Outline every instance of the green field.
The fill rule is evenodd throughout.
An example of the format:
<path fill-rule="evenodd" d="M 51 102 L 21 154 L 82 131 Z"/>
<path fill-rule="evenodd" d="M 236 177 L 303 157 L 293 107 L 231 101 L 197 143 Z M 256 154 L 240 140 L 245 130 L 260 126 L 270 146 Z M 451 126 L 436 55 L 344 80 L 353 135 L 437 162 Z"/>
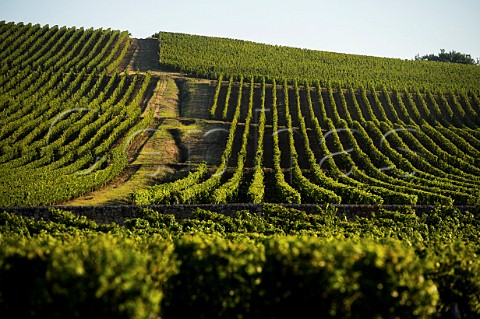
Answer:
<path fill-rule="evenodd" d="M 0 190 L 0 216 L 0 313 L 10 317 L 80 317 L 100 315 L 118 318 L 272 318 L 301 317 L 311 313 L 330 318 L 478 318 L 480 314 L 480 232 L 480 66 L 371 57 L 269 45 L 231 39 L 162 32 L 147 39 L 132 39 L 127 31 L 26 24 L 1 21 L 0 26 Z M 103 224 L 68 213 L 68 206 L 85 206 L 84 213 L 99 205 L 140 210 L 140 215 L 121 224 Z M 48 217 L 34 220 L 20 215 L 33 208 L 47 205 Z M 203 204 L 221 206 L 242 203 L 247 209 L 221 212 L 201 208 Z M 186 214 L 166 213 L 157 205 L 190 205 Z M 347 213 L 338 208 L 351 205 Z M 288 209 L 281 204 L 298 204 Z"/>

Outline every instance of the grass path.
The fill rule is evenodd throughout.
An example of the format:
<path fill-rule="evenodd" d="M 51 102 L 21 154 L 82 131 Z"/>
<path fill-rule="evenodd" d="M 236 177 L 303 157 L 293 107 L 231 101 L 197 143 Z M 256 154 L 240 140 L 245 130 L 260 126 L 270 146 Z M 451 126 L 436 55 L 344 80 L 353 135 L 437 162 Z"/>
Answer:
<path fill-rule="evenodd" d="M 102 188 L 63 204 L 64 205 L 80 206 L 91 205 L 113 205 L 126 204 L 129 195 L 133 190 L 146 187 L 156 182 L 155 180 L 163 177 L 171 171 L 168 165 L 179 161 L 179 151 L 172 135 L 169 131 L 169 128 L 178 126 L 176 119 L 178 107 L 178 88 L 173 79 L 166 77 L 159 81 L 154 93 L 147 106 L 147 110 L 154 108 L 156 116 L 154 124 L 149 128 L 153 133 L 148 139 L 138 153 L 135 159 L 129 165 L 121 175 L 113 179 L 109 184 Z"/>
<path fill-rule="evenodd" d="M 145 73 L 150 71 L 151 75 L 159 79 L 152 95 L 145 108 L 145 113 L 153 109 L 155 113 L 155 122 L 148 128 L 150 135 L 135 155 L 126 169 L 118 176 L 105 186 L 68 202 L 60 203 L 60 205 L 81 206 L 116 205 L 128 204 L 129 194 L 135 190 L 144 188 L 157 183 L 169 176 L 185 174 L 185 168 L 180 165 L 184 160 L 185 156 L 182 152 L 182 146 L 177 145 L 180 134 L 182 140 L 196 139 L 195 134 L 202 130 L 203 120 L 183 122 L 181 117 L 180 110 L 181 103 L 189 110 L 187 116 L 192 116 L 192 110 L 203 110 L 198 115 L 205 116 L 208 105 L 207 98 L 210 81 L 195 79 L 187 80 L 187 84 L 182 85 L 187 92 L 188 97 L 182 103 L 181 99 L 186 92 L 182 92 L 177 84 L 178 78 L 183 78 L 180 74 L 167 72 L 160 70 L 158 59 L 158 41 L 153 39 L 132 39 L 130 50 L 122 64 L 120 72 L 134 72 Z"/>

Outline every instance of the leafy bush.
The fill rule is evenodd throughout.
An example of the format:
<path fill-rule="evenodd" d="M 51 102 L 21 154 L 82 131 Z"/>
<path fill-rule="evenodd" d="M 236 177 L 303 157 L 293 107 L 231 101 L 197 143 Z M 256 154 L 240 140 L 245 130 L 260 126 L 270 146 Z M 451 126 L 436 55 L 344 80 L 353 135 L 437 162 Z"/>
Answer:
<path fill-rule="evenodd" d="M 180 262 L 179 272 L 168 280 L 162 306 L 163 312 L 161 317 L 168 318 L 232 318 L 251 317 L 253 311 L 252 306 L 253 298 L 260 282 L 260 277 L 264 261 L 263 246 L 246 239 L 231 242 L 220 237 L 203 235 L 183 238 L 175 242 L 175 253 Z"/>
<path fill-rule="evenodd" d="M 305 317 L 312 315 L 324 318 L 348 318 L 429 317 L 434 313 L 438 299 L 438 293 L 433 282 L 424 278 L 424 266 L 411 249 L 406 248 L 398 242 L 389 242 L 383 245 L 366 239 L 357 243 L 350 241 L 324 241 L 309 237 L 287 237 L 281 239 L 268 241 L 265 245 L 266 263 L 264 269 L 259 293 L 261 297 L 258 307 L 272 318 Z"/>
<path fill-rule="evenodd" d="M 17 318 L 82 318 L 89 317 L 134 318 L 147 318 L 157 314 L 162 296 L 162 283 L 176 269 L 170 257 L 172 249 L 171 244 L 155 241 L 146 244 L 136 240 L 109 235 L 101 235 L 78 238 L 66 237 L 62 240 L 48 236 L 33 241 L 15 238 L 6 238 L 1 241 L 0 272 L 0 313 L 7 318 Z"/>

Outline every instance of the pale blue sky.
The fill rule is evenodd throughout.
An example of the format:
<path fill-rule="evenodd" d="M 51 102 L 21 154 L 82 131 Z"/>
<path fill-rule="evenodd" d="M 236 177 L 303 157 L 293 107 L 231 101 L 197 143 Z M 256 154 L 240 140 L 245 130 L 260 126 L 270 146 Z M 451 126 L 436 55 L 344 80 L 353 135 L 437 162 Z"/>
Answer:
<path fill-rule="evenodd" d="M 179 32 L 242 39 L 266 43 L 345 53 L 412 59 L 417 54 L 438 53 L 441 48 L 470 54 L 475 58 L 480 58 L 480 0 L 408 0 L 404 1 L 376 0 L 365 1 L 343 0 L 314 1 L 310 0 L 283 1 L 239 0 L 234 1 L 206 0 L 202 1 L 184 0 L 130 0 L 84 0 L 80 1 L 58 0 L 0 0 L 0 20 L 65 26 L 108 28 L 130 31 L 134 37 L 145 38 L 159 31 Z"/>

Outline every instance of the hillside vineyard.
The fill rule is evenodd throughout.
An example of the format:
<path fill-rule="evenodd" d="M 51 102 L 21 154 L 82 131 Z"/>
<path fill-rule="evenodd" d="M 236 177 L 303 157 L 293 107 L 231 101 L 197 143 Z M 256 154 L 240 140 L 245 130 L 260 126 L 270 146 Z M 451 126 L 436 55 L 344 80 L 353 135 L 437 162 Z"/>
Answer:
<path fill-rule="evenodd" d="M 0 106 L 2 114 L 0 130 L 0 206 L 51 205 L 82 194 L 90 190 L 100 187 L 122 172 L 128 161 L 124 137 L 139 129 L 147 126 L 151 119 L 148 114 L 143 116 L 140 103 L 151 80 L 149 75 L 119 75 L 116 68 L 125 55 L 129 42 L 128 33 L 119 31 L 84 29 L 17 24 L 3 22 L 0 26 L 0 59 L 1 63 L 0 92 Z"/>
<path fill-rule="evenodd" d="M 356 56 L 265 45 L 242 41 L 181 34 L 160 33 L 160 62 L 164 67 L 201 77 L 209 77 L 217 80 L 208 118 L 231 123 L 220 165 L 213 174 L 207 175 L 203 166 L 196 172 L 183 179 L 137 191 L 132 195 L 136 204 L 245 202 L 384 204 L 473 204 L 478 198 L 480 164 L 479 95 L 480 71 L 478 67 Z"/>
<path fill-rule="evenodd" d="M 175 77 L 195 77 L 208 79 L 213 87 L 208 94 L 208 111 L 198 119 L 228 128 L 218 135 L 224 149 L 216 164 L 206 159 L 193 164 L 188 176 L 166 181 L 132 192 L 130 201 L 135 204 L 255 203 L 378 204 L 443 204 L 470 205 L 478 202 L 480 186 L 480 67 L 473 66 L 369 57 L 274 46 L 242 41 L 162 32 L 158 34 L 160 71 L 156 75 L 146 70 L 130 74 L 124 70 L 127 53 L 132 41 L 127 32 L 0 22 L 0 108 L 2 113 L 0 131 L 0 206 L 51 205 L 74 198 L 101 187 L 123 172 L 135 152 L 136 141 L 145 129 L 156 129 L 160 126 L 146 105 L 159 81 L 175 72 Z"/>

